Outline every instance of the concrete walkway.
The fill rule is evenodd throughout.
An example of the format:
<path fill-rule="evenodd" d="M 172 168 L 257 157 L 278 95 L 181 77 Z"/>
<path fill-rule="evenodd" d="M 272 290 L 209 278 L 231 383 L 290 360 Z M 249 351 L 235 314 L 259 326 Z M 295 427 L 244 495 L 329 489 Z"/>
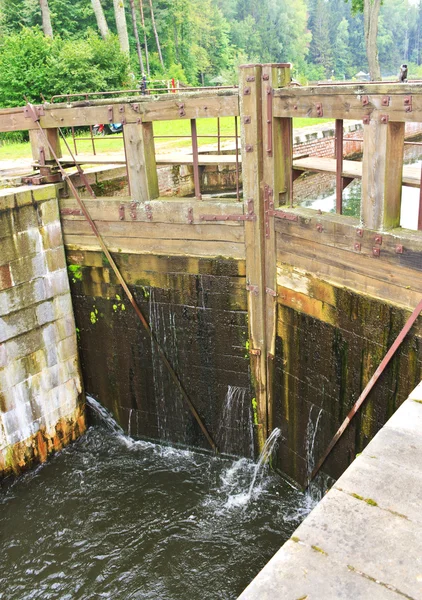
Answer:
<path fill-rule="evenodd" d="M 399 600 L 405 598 L 412 600 L 422 600 L 422 382 L 358 457 L 292 536 L 242 594 L 238 600 L 332 600 L 336 599 L 365 600 Z"/>

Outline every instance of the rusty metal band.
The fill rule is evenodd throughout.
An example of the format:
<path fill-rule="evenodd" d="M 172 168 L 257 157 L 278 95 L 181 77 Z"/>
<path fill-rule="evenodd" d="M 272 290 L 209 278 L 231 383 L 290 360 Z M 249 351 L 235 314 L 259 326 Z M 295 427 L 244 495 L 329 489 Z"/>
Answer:
<path fill-rule="evenodd" d="M 399 347 L 422 311 L 422 298 L 414 310 L 403 328 L 390 348 L 360 396 L 343 422 L 324 453 L 312 472 L 307 483 L 307 488 L 323 465 L 340 438 L 363 403 Z"/>
<path fill-rule="evenodd" d="M 77 190 L 68 174 L 63 168 L 55 152 L 39 122 L 39 117 L 37 114 L 34 106 L 28 103 L 28 108 L 31 114 L 31 117 L 38 127 L 63 177 L 67 182 L 83 214 L 87 220 L 111 266 L 143 326 L 151 340 L 155 345 L 161 358 L 169 373 L 199 426 L 213 451 L 217 453 L 217 448 L 215 444 L 183 386 L 176 373 L 168 360 L 164 351 L 151 329 L 149 324 L 145 318 L 113 258 L 103 240 L 100 233 L 80 197 Z"/>

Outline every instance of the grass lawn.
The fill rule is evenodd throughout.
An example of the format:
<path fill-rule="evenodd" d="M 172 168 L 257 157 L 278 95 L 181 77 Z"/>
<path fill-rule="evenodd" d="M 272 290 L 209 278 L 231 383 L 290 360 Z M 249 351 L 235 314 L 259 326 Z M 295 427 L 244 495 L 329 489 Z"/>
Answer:
<path fill-rule="evenodd" d="M 157 137 L 156 142 L 157 151 L 171 150 L 180 147 L 187 147 L 191 145 L 190 137 L 185 139 L 172 139 L 162 138 L 158 136 L 168 136 L 173 135 L 190 136 L 190 122 L 186 120 L 176 121 L 162 121 L 154 123 L 154 133 Z M 29 142 L 18 143 L 16 142 L 0 141 L 0 161 L 31 157 L 31 150 Z M 217 144 L 217 137 L 201 138 L 201 135 L 217 136 L 217 120 L 213 118 L 197 120 L 198 145 Z M 123 140 L 114 135 L 107 136 L 95 136 L 96 154 L 104 152 L 120 152 L 123 148 Z M 234 117 L 225 117 L 220 119 L 220 129 L 221 135 L 235 136 Z M 294 119 L 294 128 L 300 128 L 328 122 L 330 120 L 311 119 Z M 76 137 L 77 151 L 82 154 L 92 154 L 92 144 L 90 140 L 81 140 Z M 74 148 L 71 136 L 66 136 L 67 141 L 74 153 Z M 89 137 L 89 131 L 78 132 L 78 137 Z M 67 155 L 67 150 L 62 140 L 62 153 Z M 234 142 L 233 139 L 222 139 L 222 142 Z"/>

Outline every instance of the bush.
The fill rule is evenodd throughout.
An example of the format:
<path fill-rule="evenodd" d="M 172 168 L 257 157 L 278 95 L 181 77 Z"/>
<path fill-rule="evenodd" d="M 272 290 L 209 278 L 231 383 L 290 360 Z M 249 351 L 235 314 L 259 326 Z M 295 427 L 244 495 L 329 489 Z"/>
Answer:
<path fill-rule="evenodd" d="M 127 56 L 121 52 L 117 38 L 111 35 L 104 41 L 92 31 L 88 31 L 84 39 L 63 41 L 59 36 L 53 40 L 45 36 L 36 28 L 23 28 L 20 34 L 11 34 L 2 39 L 0 46 L 0 107 L 19 106 L 25 104 L 24 95 L 32 102 L 40 103 L 42 93 L 47 99 L 54 94 L 102 91 L 126 87 L 129 81 L 129 66 Z"/>

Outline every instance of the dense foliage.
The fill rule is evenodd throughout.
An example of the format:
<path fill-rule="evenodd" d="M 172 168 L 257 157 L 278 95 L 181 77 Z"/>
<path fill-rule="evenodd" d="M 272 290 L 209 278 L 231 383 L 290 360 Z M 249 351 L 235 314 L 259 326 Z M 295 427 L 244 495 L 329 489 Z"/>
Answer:
<path fill-rule="evenodd" d="M 294 62 L 294 76 L 302 81 L 326 78 L 345 79 L 368 69 L 363 34 L 363 0 L 197 0 L 153 0 L 154 14 L 164 62 L 164 70 L 160 63 L 152 23 L 148 0 L 143 1 L 151 78 L 174 78 L 189 84 L 234 83 L 237 79 L 237 66 L 243 62 Z M 124 0 L 131 49 L 129 66 L 127 57 L 119 48 L 112 0 L 101 1 L 111 34 L 104 41 L 99 35 L 91 0 L 49 0 L 54 40 L 42 35 L 39 0 L 0 0 L 0 106 L 22 104 L 23 94 L 39 102 L 40 95 L 119 88 L 134 84 L 133 78 L 140 78 L 128 0 Z M 402 61 L 410 64 L 410 77 L 422 76 L 422 0 L 384 0 L 379 21 L 378 49 L 383 76 L 395 76 Z M 142 46 L 144 41 L 139 10 L 139 0 L 134 0 Z"/>

